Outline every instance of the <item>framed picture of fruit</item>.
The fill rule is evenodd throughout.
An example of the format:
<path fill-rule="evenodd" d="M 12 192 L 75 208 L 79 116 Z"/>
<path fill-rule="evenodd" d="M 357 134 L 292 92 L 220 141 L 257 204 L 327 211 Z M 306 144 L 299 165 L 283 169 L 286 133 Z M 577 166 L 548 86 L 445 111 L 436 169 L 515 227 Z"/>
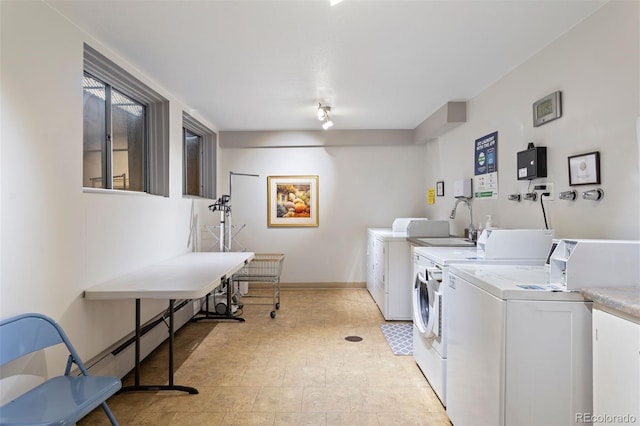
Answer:
<path fill-rule="evenodd" d="M 318 176 L 267 176 L 268 227 L 315 227 L 319 226 L 318 214 Z"/>

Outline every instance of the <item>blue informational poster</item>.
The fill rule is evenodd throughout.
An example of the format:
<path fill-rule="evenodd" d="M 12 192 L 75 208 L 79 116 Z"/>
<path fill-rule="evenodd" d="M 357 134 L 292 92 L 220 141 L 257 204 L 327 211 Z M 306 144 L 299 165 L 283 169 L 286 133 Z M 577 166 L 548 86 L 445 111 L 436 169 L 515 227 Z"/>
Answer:
<path fill-rule="evenodd" d="M 474 198 L 483 198 L 498 199 L 497 153 L 498 145 L 498 133 L 497 131 L 475 140 L 474 164 Z"/>

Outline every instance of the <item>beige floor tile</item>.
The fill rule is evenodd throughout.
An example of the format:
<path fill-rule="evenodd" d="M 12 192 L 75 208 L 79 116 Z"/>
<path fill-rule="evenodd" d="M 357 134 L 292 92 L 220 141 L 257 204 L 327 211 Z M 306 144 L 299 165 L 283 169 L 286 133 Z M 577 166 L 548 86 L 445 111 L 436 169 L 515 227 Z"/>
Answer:
<path fill-rule="evenodd" d="M 224 418 L 221 424 L 224 426 L 270 426 L 274 424 L 275 418 L 275 414 L 270 412 L 266 413 L 250 412 L 236 412 L 232 413 L 227 413 Z"/>
<path fill-rule="evenodd" d="M 414 411 L 424 411 L 438 413 L 444 413 L 444 409 L 440 402 L 433 392 L 430 388 L 398 387 L 391 388 L 390 398 L 398 408 L 399 411 L 405 411 L 409 412 Z"/>
<path fill-rule="evenodd" d="M 300 412 L 302 407 L 302 397 L 303 387 L 289 387 L 279 386 L 277 387 L 262 387 L 259 392 L 253 404 L 252 411 L 263 412 Z"/>
<path fill-rule="evenodd" d="M 223 421 L 226 415 L 225 413 L 207 412 L 178 412 L 172 420 L 172 426 L 193 426 L 197 425 L 206 426 L 219 426 L 223 424 Z"/>
<path fill-rule="evenodd" d="M 376 426 L 380 425 L 376 413 L 359 413 L 329 412 L 327 415 L 327 426 Z"/>
<path fill-rule="evenodd" d="M 285 367 L 285 373 L 283 381 L 283 386 L 319 387 L 323 387 L 326 386 L 326 368 L 313 366 L 298 366 L 294 365 Z"/>
<path fill-rule="evenodd" d="M 326 426 L 327 422 L 325 412 L 310 413 L 292 412 L 290 413 L 276 413 L 274 425 L 277 426 Z"/>
<path fill-rule="evenodd" d="M 174 380 L 175 384 L 196 387 L 200 394 L 192 395 L 180 392 L 129 392 L 116 395 L 109 399 L 109 405 L 122 426 L 133 425 L 373 425 L 450 425 L 445 411 L 411 356 L 394 356 L 379 329 L 384 320 L 366 289 L 299 290 L 283 289 L 281 307 L 274 320 L 269 317 L 270 307 L 262 305 L 246 306 L 242 312 L 246 322 L 228 321 L 200 321 L 189 323 L 176 333 L 175 347 L 176 365 Z M 163 344 L 142 363 L 142 383 L 163 384 L 167 382 L 167 345 Z M 109 424 L 101 409 L 96 409 L 80 422 L 80 426 Z M 359 336 L 364 339 L 357 343 L 345 341 L 346 336 Z M 122 380 L 126 385 L 134 382 L 130 373 Z"/>
<path fill-rule="evenodd" d="M 170 425 L 174 424 L 174 416 L 177 414 L 174 412 L 152 412 L 146 411 L 140 413 L 136 415 L 131 424 L 137 426 L 159 426 Z"/>
<path fill-rule="evenodd" d="M 349 400 L 349 392 L 348 388 L 314 387 L 305 387 L 303 391 L 302 411 L 305 412 L 351 411 L 351 408 Z"/>
<path fill-rule="evenodd" d="M 389 426 L 407 426 L 411 425 L 420 426 L 452 426 L 446 414 L 442 413 L 415 413 L 400 412 L 396 413 L 378 413 L 378 420 L 380 425 Z"/>
<path fill-rule="evenodd" d="M 364 387 L 368 386 L 367 375 L 357 364 L 348 365 L 346 364 L 337 368 L 327 367 L 326 376 L 326 386 L 331 387 Z"/>
<path fill-rule="evenodd" d="M 208 393 L 209 398 L 202 409 L 207 411 L 222 412 L 250 412 L 260 390 L 260 386 L 219 386 L 211 389 Z"/>
<path fill-rule="evenodd" d="M 269 366 L 265 367 L 253 367 L 245 369 L 244 373 L 241 380 L 241 383 L 249 383 L 253 386 L 282 386 L 284 377 L 285 370 L 285 366 Z"/>
<path fill-rule="evenodd" d="M 399 409 L 391 395 L 391 389 L 380 387 L 364 387 L 362 388 L 349 388 L 349 394 L 351 407 L 351 411 L 360 412 L 374 413 L 391 411 L 396 413 Z"/>

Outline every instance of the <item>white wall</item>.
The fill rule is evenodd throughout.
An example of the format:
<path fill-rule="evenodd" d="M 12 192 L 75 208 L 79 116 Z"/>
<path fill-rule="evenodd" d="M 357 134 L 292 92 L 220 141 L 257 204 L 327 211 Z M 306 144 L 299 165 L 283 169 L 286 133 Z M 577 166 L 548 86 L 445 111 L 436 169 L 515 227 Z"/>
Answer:
<path fill-rule="evenodd" d="M 229 172 L 259 174 L 259 178 L 232 176 L 232 224 L 246 226 L 237 236 L 237 240 L 250 251 L 259 252 L 284 253 L 282 281 L 290 283 L 365 283 L 364 275 L 366 228 L 371 227 L 391 227 L 394 217 L 414 217 L 423 211 L 425 196 L 423 168 L 424 146 L 403 146 L 298 148 L 220 149 L 221 168 L 220 178 L 222 191 L 228 193 Z M 311 228 L 267 228 L 267 177 L 280 175 L 319 175 L 319 226 Z M 209 219 L 213 223 L 219 222 L 219 216 L 213 214 Z"/>
<path fill-rule="evenodd" d="M 134 329 L 134 302 L 88 301 L 82 298 L 83 289 L 102 281 L 190 250 L 188 243 L 193 201 L 181 197 L 182 105 L 163 89 L 71 24 L 42 2 L 1 2 L 1 134 L 0 198 L 2 207 L 1 223 L 0 317 L 4 318 L 24 312 L 41 312 L 58 320 L 67 331 L 84 360 L 92 357 Z M 170 197 L 159 197 L 142 194 L 87 193 L 82 190 L 83 42 L 87 42 L 170 100 Z M 143 301 L 143 320 L 165 309 L 167 303 Z M 206 201 L 195 202 L 195 215 L 206 209 Z"/>
<path fill-rule="evenodd" d="M 508 193 L 526 193 L 528 182 L 516 180 L 516 152 L 526 149 L 528 141 L 547 148 L 549 173 L 546 181 L 555 183 L 556 200 L 544 202 L 548 218 L 558 237 L 632 239 L 640 238 L 638 151 L 635 122 L 640 113 L 638 92 L 640 87 L 639 2 L 612 1 L 572 30 L 469 102 L 467 123 L 426 146 L 426 185 L 434 187 L 437 180 L 445 180 L 445 189 L 450 188 L 453 181 L 462 177 L 472 177 L 474 172 L 474 140 L 498 130 L 498 150 L 499 200 L 473 200 L 475 222 L 484 222 L 485 214 L 492 214 L 494 226 L 536 228 L 545 227 L 540 203 L 507 201 Z M 574 202 L 557 200 L 557 192 L 569 190 L 567 164 L 567 156 L 600 150 L 602 187 L 606 195 L 600 203 L 581 199 Z M 562 90 L 563 114 L 561 118 L 535 129 L 532 125 L 532 102 L 557 90 Z M 426 210 L 429 217 L 447 217 L 454 203 L 449 192 Z M 468 223 L 468 213 L 461 208 L 454 225 L 457 233 Z M 579 193 L 597 186 L 575 186 Z"/>

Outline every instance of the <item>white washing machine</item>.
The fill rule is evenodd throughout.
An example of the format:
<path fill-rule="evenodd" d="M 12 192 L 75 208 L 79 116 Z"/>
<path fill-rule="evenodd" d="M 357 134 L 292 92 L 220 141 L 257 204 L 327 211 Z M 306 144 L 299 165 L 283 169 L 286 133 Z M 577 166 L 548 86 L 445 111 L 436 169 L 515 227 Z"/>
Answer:
<path fill-rule="evenodd" d="M 454 426 L 477 425 L 571 425 L 578 423 L 580 413 L 592 413 L 591 303 L 584 300 L 578 292 L 561 291 L 561 286 L 549 286 L 549 269 L 544 266 L 520 266 L 473 264 L 451 266 L 447 288 L 448 306 L 447 413 Z"/>
<path fill-rule="evenodd" d="M 413 247 L 413 277 L 412 300 L 413 342 L 414 359 L 443 405 L 447 406 L 447 323 L 448 319 L 447 308 L 447 287 L 450 264 L 467 263 L 514 264 L 531 265 L 543 265 L 552 245 L 553 232 L 546 230 L 490 230 L 483 233 L 479 241 L 479 247 Z"/>
<path fill-rule="evenodd" d="M 446 371 L 446 334 L 444 330 L 445 320 L 442 307 L 443 297 L 441 281 L 441 269 L 437 268 L 436 264 L 421 253 L 424 248 L 415 248 L 413 268 L 414 283 L 412 293 L 413 347 L 413 355 L 416 362 L 429 382 L 432 388 L 441 401 L 445 405 L 446 385 L 445 377 Z M 471 253 L 473 249 L 466 249 Z"/>

